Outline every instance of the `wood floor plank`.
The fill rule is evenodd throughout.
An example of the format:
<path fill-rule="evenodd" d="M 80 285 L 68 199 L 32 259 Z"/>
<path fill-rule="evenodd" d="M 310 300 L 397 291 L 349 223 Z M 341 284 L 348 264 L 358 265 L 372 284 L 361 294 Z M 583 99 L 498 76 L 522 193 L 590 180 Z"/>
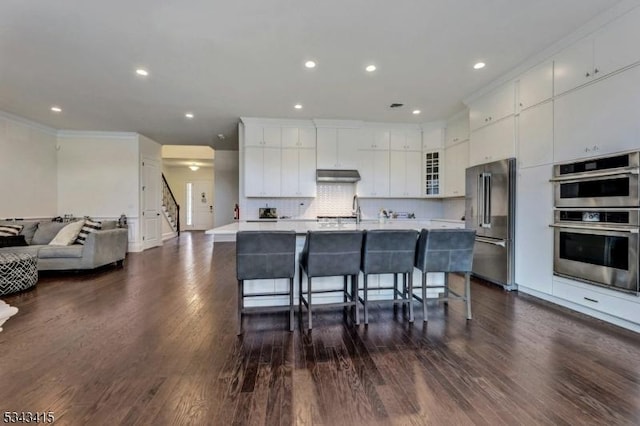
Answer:
<path fill-rule="evenodd" d="M 246 315 L 243 336 L 236 337 L 235 244 L 211 242 L 211 238 L 195 231 L 165 242 L 163 247 L 129 255 L 123 269 L 111 266 L 84 273 L 62 272 L 41 274 L 37 287 L 2 299 L 21 310 L 5 324 L 0 337 L 0 411 L 55 411 L 57 425 L 168 424 L 203 425 L 489 425 L 572 425 L 577 424 L 640 425 L 640 335 L 517 292 L 506 292 L 481 280 L 472 280 L 473 321 L 465 320 L 464 303 L 429 303 L 429 322 L 423 323 L 417 302 L 415 324 L 408 324 L 402 310 L 383 304 L 372 304 L 369 325 L 355 326 L 341 309 L 325 309 L 314 312 L 314 330 L 306 330 L 306 312 L 297 318 L 296 331 L 289 333 L 283 313 Z M 451 285 L 459 291 L 464 281 L 453 275 Z"/>

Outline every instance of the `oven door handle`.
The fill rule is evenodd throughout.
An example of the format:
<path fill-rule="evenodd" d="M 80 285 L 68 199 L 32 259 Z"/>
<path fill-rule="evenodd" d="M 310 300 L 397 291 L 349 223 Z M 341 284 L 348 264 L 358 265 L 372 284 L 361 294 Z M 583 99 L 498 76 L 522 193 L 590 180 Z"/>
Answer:
<path fill-rule="evenodd" d="M 610 171 L 587 173 L 577 175 L 561 176 L 550 179 L 550 182 L 582 181 L 594 178 L 619 176 L 638 175 L 640 174 L 640 169 L 636 167 L 630 167 L 632 168 L 619 169 L 615 171 Z"/>
<path fill-rule="evenodd" d="M 621 232 L 625 233 L 638 234 L 639 232 L 639 228 L 633 228 L 613 227 L 587 226 L 575 225 L 553 224 L 548 225 L 553 228 L 575 229 L 582 230 L 605 231 Z"/>

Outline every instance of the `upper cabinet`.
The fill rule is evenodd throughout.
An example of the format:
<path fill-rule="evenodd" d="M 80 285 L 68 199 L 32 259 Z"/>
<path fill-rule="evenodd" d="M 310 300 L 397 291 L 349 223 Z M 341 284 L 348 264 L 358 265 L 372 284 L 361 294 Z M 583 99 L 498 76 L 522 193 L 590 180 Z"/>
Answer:
<path fill-rule="evenodd" d="M 514 84 L 510 82 L 470 104 L 470 128 L 472 131 L 484 126 L 495 122 L 510 115 L 514 114 Z"/>
<path fill-rule="evenodd" d="M 519 81 L 518 110 L 524 110 L 550 99 L 553 95 L 553 63 L 550 61 L 541 64 L 533 68 L 521 76 Z"/>
<path fill-rule="evenodd" d="M 553 163 L 553 102 L 546 102 L 522 111 L 519 116 L 518 121 L 518 164 L 519 168 L 524 168 Z"/>
<path fill-rule="evenodd" d="M 390 149 L 396 151 L 422 151 L 422 134 L 420 130 L 416 129 L 395 129 L 390 131 Z"/>
<path fill-rule="evenodd" d="M 458 143 L 469 139 L 469 114 L 467 110 L 465 113 L 459 115 L 447 122 L 445 142 L 445 146 L 453 145 Z"/>
<path fill-rule="evenodd" d="M 555 66 L 554 79 L 554 94 L 558 95 L 577 87 L 591 82 L 599 78 L 625 67 L 640 61 L 640 51 L 630 42 L 640 40 L 640 7 L 624 15 L 597 32 L 562 51 L 554 59 Z"/>
<path fill-rule="evenodd" d="M 316 131 L 315 127 L 282 127 L 281 132 L 282 148 L 316 148 Z"/>
<path fill-rule="evenodd" d="M 360 149 L 385 150 L 389 150 L 390 144 L 391 133 L 389 129 L 369 128 L 365 128 L 361 130 Z"/>
<path fill-rule="evenodd" d="M 554 162 L 561 162 L 634 149 L 638 149 L 640 134 L 640 121 L 637 114 L 640 109 L 640 90 L 636 90 L 640 77 L 640 67 L 635 67 L 558 98 L 554 102 Z"/>
<path fill-rule="evenodd" d="M 472 132 L 469 147 L 469 166 L 490 162 L 515 156 L 515 118 L 510 118 Z"/>
<path fill-rule="evenodd" d="M 444 196 L 460 197 L 465 195 L 465 172 L 469 162 L 469 140 L 454 144 L 446 147 L 444 153 L 445 158 L 444 167 Z"/>
<path fill-rule="evenodd" d="M 423 140 L 422 145 L 422 151 L 440 150 L 443 146 L 444 134 L 444 123 L 438 123 L 424 127 L 423 126 L 422 137 Z"/>
<path fill-rule="evenodd" d="M 280 126 L 266 126 L 254 124 L 245 125 L 245 146 L 279 147 L 281 146 L 282 131 Z"/>
<path fill-rule="evenodd" d="M 317 132 L 317 168 L 322 169 L 356 169 L 358 162 L 358 149 L 361 143 L 361 129 L 357 128 L 318 127 Z"/>

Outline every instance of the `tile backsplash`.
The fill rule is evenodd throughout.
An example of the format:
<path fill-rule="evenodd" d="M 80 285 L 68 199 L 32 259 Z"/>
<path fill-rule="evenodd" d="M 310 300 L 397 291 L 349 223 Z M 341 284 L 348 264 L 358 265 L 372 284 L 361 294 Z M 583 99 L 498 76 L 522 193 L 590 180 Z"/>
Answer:
<path fill-rule="evenodd" d="M 276 207 L 278 215 L 294 218 L 315 219 L 318 215 L 340 216 L 351 215 L 353 198 L 355 194 L 356 186 L 350 183 L 318 183 L 317 188 L 317 194 L 315 198 L 246 198 L 241 208 L 241 220 L 257 219 L 259 207 Z M 404 199 L 382 198 L 378 199 L 366 198 L 360 198 L 360 204 L 363 218 L 377 218 L 380 209 L 391 210 L 397 212 L 415 213 L 417 218 L 445 218 L 457 219 L 461 217 L 445 217 L 442 200 L 418 199 Z"/>

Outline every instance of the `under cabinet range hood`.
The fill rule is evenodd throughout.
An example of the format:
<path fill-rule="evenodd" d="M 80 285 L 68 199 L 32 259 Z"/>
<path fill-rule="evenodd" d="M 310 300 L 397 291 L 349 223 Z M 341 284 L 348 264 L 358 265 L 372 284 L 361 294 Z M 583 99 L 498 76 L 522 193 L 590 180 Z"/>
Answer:
<path fill-rule="evenodd" d="M 349 170 L 323 169 L 317 169 L 316 176 L 316 182 L 327 182 L 350 183 L 354 183 L 361 180 L 358 170 L 351 169 Z"/>

